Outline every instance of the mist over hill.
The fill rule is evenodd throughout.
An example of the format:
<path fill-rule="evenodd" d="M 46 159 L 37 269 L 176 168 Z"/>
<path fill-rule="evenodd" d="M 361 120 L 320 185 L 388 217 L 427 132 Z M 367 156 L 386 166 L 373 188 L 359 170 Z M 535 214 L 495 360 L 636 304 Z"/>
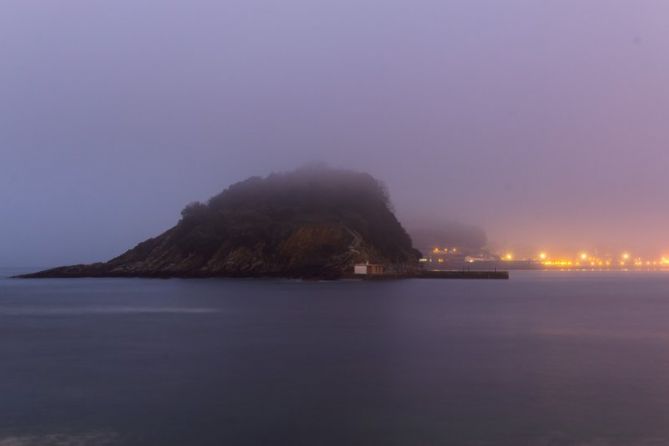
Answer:
<path fill-rule="evenodd" d="M 413 248 L 411 239 L 394 215 L 387 191 L 383 184 L 368 174 L 313 165 L 287 173 L 275 173 L 265 177 L 253 177 L 232 185 L 205 203 L 195 202 L 185 207 L 177 224 L 163 234 L 145 241 L 118 257 L 104 263 L 63 267 L 36 273 L 30 277 L 133 276 L 152 277 L 261 276 L 304 277 L 337 277 L 350 271 L 356 262 L 384 263 L 386 269 L 399 271 L 415 267 L 420 253 Z"/>
<path fill-rule="evenodd" d="M 477 226 L 462 223 L 454 221 L 446 221 L 438 219 L 423 219 L 409 222 L 407 226 L 415 247 L 425 253 L 429 252 L 435 247 L 456 247 L 461 248 L 466 252 L 478 252 L 486 248 L 488 240 L 485 230 Z"/>

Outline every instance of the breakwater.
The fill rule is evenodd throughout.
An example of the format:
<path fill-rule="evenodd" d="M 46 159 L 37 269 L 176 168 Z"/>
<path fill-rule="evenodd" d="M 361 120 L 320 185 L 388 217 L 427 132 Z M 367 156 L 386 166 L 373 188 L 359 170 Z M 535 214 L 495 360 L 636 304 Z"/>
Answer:
<path fill-rule="evenodd" d="M 508 280 L 510 276 L 508 271 L 484 271 L 430 270 L 407 273 L 389 273 L 374 275 L 350 275 L 346 278 L 354 278 L 368 280 L 410 279 L 412 278 L 425 279 L 479 279 Z"/>
<path fill-rule="evenodd" d="M 509 271 L 421 271 L 417 277 L 422 278 L 445 279 L 499 279 L 504 280 L 509 279 Z"/>

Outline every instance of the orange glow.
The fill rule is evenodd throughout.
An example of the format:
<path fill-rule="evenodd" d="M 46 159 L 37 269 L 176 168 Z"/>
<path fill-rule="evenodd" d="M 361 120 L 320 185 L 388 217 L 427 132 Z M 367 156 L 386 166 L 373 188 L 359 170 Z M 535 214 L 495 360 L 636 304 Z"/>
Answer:
<path fill-rule="evenodd" d="M 669 254 L 655 259 L 638 257 L 632 257 L 630 253 L 626 252 L 622 253 L 617 260 L 609 256 L 602 257 L 584 252 L 580 252 L 572 258 L 550 258 L 546 253 L 542 251 L 535 258 L 540 265 L 547 269 L 551 269 L 555 268 L 564 269 L 569 268 L 584 269 L 599 268 L 597 269 L 626 268 L 640 269 L 644 268 L 655 269 L 661 268 L 669 270 Z M 510 259 L 506 253 L 502 258 L 506 260 Z"/>

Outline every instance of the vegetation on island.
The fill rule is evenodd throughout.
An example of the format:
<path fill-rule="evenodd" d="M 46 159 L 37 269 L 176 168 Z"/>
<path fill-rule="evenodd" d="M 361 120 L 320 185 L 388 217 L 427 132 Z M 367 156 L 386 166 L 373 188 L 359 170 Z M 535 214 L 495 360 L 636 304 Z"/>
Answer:
<path fill-rule="evenodd" d="M 145 241 L 118 257 L 104 263 L 62 267 L 33 274 L 28 277 L 268 277 L 337 278 L 353 270 L 354 264 L 362 262 L 382 263 L 389 272 L 403 272 L 417 268 L 420 253 L 413 248 L 411 239 L 394 214 L 387 191 L 383 184 L 368 174 L 319 166 L 309 166 L 287 173 L 275 173 L 263 178 L 253 177 L 231 186 L 205 203 L 195 202 L 185 207 L 178 223 L 163 234 Z"/>

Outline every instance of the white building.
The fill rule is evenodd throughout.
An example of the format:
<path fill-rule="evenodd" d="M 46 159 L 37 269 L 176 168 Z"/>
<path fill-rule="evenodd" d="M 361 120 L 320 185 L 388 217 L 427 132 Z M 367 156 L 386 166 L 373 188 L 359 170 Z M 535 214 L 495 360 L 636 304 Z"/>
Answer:
<path fill-rule="evenodd" d="M 356 264 L 354 267 L 354 274 L 359 275 L 381 275 L 384 273 L 384 269 L 383 265 L 377 264 L 371 264 L 367 263 L 365 264 Z"/>

